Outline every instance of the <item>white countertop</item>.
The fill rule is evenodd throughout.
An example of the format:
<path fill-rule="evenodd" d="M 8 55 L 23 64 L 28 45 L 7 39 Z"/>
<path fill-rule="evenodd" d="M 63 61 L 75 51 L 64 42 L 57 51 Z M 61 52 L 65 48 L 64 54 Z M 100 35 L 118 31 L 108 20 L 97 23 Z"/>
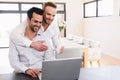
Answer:
<path fill-rule="evenodd" d="M 120 80 L 120 66 L 106 66 L 106 67 L 92 68 L 81 68 L 79 79 L 80 80 Z"/>

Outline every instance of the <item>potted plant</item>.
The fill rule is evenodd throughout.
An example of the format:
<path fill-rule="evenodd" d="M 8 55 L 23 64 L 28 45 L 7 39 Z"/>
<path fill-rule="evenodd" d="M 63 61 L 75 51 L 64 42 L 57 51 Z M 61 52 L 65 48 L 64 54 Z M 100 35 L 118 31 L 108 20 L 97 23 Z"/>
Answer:
<path fill-rule="evenodd" d="M 59 24 L 59 28 L 60 32 L 66 27 L 66 22 L 65 21 L 61 21 Z"/>

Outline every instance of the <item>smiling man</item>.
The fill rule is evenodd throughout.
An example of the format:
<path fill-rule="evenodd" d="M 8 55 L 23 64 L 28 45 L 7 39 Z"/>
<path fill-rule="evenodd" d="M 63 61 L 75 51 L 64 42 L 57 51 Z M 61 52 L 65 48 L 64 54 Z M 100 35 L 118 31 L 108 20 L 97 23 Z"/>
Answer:
<path fill-rule="evenodd" d="M 56 19 L 54 19 L 56 15 L 57 9 L 57 7 L 55 3 L 51 2 L 46 2 L 44 5 L 43 9 L 44 11 L 43 16 L 42 29 L 43 33 L 42 35 L 48 38 L 47 40 L 49 41 L 51 45 L 48 47 L 51 47 L 53 51 L 53 52 L 52 54 L 48 54 L 50 59 L 50 56 L 52 60 L 52 58 L 55 59 L 55 55 L 56 51 L 58 53 L 63 53 L 64 49 L 64 48 L 61 44 L 59 38 L 59 32 L 60 34 L 58 26 L 57 21 L 54 20 Z M 28 47 L 31 47 L 39 51 L 45 51 L 48 49 L 42 45 L 44 45 L 43 41 L 44 43 L 44 39 L 42 42 L 42 40 L 36 41 L 31 41 L 30 39 L 26 39 L 23 35 L 20 34 L 23 34 L 25 30 L 25 28 L 22 29 L 18 31 L 16 29 L 18 28 L 14 29 L 11 35 L 10 36 L 10 37 L 14 42 L 16 44 Z"/>
<path fill-rule="evenodd" d="M 28 74 L 29 75 L 33 77 L 35 77 L 39 76 L 42 66 L 42 61 L 44 60 L 45 56 L 44 57 L 45 53 L 45 52 L 44 52 L 36 51 L 35 49 L 28 47 L 27 47 L 20 45 L 15 44 L 13 40 L 11 39 L 10 38 L 9 51 L 9 60 L 11 65 L 15 70 L 15 72 Z M 15 30 L 21 33 L 21 36 L 22 35 L 27 39 L 31 40 L 32 41 L 38 41 L 39 39 L 43 39 L 43 36 L 39 36 L 39 34 L 43 34 L 41 32 L 41 27 L 43 19 L 43 10 L 35 7 L 32 7 L 32 8 L 28 10 L 27 15 L 27 20 L 24 22 L 20 24 L 16 27 L 17 29 Z M 48 47 L 44 45 L 40 45 L 46 48 L 48 48 Z M 24 30 L 22 33 L 21 30 L 21 29 L 25 29 Z M 51 51 L 48 51 L 49 49 L 46 51 L 48 53 Z M 17 28 L 18 27 L 20 28 Z"/>

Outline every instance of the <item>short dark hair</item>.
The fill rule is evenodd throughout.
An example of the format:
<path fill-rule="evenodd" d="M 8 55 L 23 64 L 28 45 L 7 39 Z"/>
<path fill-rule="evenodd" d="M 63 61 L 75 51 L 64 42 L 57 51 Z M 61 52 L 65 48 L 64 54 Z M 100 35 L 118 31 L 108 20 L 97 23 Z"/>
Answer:
<path fill-rule="evenodd" d="M 48 2 L 44 3 L 44 5 L 43 9 L 44 11 L 46 7 L 49 6 L 55 8 L 57 8 L 56 4 L 53 2 Z"/>
<path fill-rule="evenodd" d="M 27 12 L 27 15 L 30 20 L 31 20 L 33 13 L 40 14 L 38 15 L 43 15 L 43 11 L 44 12 L 42 9 L 35 7 L 30 8 Z"/>

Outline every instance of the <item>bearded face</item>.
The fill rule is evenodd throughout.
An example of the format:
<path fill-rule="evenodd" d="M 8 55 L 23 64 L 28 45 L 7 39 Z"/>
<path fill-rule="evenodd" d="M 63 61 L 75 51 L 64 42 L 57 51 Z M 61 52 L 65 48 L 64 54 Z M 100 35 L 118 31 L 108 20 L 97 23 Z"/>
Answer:
<path fill-rule="evenodd" d="M 31 19 L 30 21 L 29 19 L 29 26 L 31 30 L 31 31 L 36 32 L 40 29 L 42 22 L 43 18 L 44 17 L 35 13 L 33 13 L 33 15 Z"/>
<path fill-rule="evenodd" d="M 44 13 L 43 17 L 44 15 L 43 19 L 44 23 L 48 24 L 49 26 L 51 24 L 54 19 L 54 18 L 56 14 L 56 8 L 50 7 L 52 6 L 47 6 L 45 9 Z"/>

